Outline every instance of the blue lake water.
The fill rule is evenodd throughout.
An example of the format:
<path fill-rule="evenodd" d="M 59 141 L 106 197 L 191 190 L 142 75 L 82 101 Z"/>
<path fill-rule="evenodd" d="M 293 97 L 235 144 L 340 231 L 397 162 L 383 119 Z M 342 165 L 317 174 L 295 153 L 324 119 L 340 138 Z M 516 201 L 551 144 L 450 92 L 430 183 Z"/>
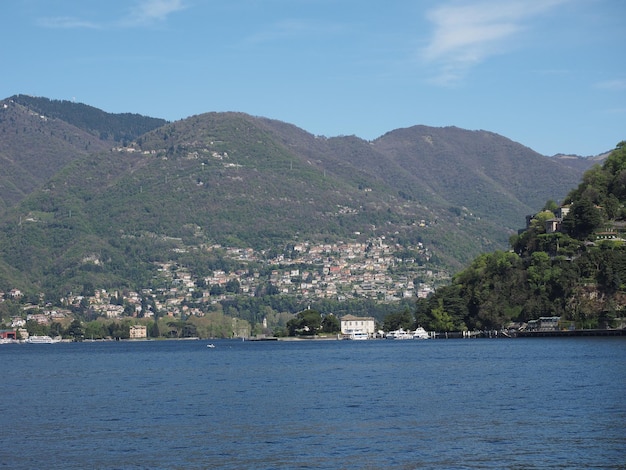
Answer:
<path fill-rule="evenodd" d="M 497 469 L 582 468 L 626 468 L 626 338 L 487 339 L 408 341 L 329 341 L 261 342 L 217 341 L 211 350 L 205 341 L 159 341 L 0 346 L 3 376 L 0 382 L 0 466 L 7 468 L 137 468 L 162 469 L 386 468 Z"/>

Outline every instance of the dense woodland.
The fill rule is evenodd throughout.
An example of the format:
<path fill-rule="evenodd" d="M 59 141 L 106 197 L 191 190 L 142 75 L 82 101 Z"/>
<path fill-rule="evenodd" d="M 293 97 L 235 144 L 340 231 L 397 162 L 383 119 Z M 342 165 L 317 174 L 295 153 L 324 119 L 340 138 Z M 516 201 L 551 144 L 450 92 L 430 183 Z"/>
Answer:
<path fill-rule="evenodd" d="M 440 331 L 472 329 L 499 329 L 512 322 L 523 322 L 543 316 L 560 316 L 564 327 L 574 324 L 576 328 L 612 327 L 626 305 L 626 246 L 623 239 L 626 216 L 626 143 L 621 142 L 604 163 L 596 166 L 586 172 L 580 185 L 569 193 L 563 204 L 571 209 L 562 221 L 562 230 L 552 233 L 546 232 L 546 221 L 556 218 L 557 205 L 549 200 L 542 211 L 530 218 L 527 229 L 510 238 L 511 251 L 498 251 L 478 256 L 468 267 L 457 274 L 450 285 L 440 288 L 431 297 L 418 301 L 416 311 L 417 323 L 429 329 Z"/>
<path fill-rule="evenodd" d="M 100 140 L 127 143 L 132 141 L 141 135 L 153 129 L 164 125 L 167 121 L 163 119 L 149 117 L 131 113 L 112 114 L 82 103 L 71 102 L 64 100 L 54 100 L 26 95 L 15 95 L 9 99 L 39 113 L 47 118 L 59 119 L 96 135 Z"/>

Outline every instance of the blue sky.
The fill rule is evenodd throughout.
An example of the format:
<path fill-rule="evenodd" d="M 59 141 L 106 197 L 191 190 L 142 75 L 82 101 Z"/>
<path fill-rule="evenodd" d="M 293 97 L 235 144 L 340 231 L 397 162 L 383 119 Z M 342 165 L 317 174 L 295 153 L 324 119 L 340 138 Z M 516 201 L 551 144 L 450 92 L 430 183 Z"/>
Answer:
<path fill-rule="evenodd" d="M 626 2 L 622 0 L 391 0 L 375 2 L 355 0 L 10 0 L 0 3 L 0 68 L 0 99 L 20 93 L 81 102 L 112 112 L 133 112 L 173 120 L 211 111 L 239 111 L 289 122 L 319 136 L 355 135 L 370 140 L 396 128 L 420 124 L 488 130 L 500 134 L 548 156 L 559 152 L 592 156 L 611 149 L 626 136 Z"/>

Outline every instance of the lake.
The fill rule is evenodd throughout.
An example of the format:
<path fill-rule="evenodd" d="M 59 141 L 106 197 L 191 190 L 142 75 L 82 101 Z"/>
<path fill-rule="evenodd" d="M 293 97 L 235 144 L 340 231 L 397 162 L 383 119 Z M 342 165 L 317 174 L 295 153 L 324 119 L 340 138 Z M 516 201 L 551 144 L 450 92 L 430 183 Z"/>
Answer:
<path fill-rule="evenodd" d="M 3 374 L 0 386 L 0 466 L 7 468 L 87 468 L 206 469 L 348 468 L 453 469 L 626 468 L 626 338 L 588 338 L 329 341 L 253 342 L 214 340 L 215 348 L 207 348 L 207 341 L 94 342 L 46 345 L 26 344 L 0 346 Z"/>

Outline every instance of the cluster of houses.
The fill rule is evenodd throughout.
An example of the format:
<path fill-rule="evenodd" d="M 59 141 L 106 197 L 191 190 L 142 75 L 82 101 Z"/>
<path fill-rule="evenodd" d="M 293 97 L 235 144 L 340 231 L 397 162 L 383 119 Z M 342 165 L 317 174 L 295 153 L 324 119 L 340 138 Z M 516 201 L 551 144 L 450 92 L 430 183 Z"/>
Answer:
<path fill-rule="evenodd" d="M 399 255 L 400 247 L 389 243 L 381 236 L 358 242 L 315 244 L 308 242 L 294 243 L 289 252 L 270 257 L 267 253 L 246 249 L 215 246 L 206 249 L 218 251 L 241 265 L 248 263 L 256 268 L 228 272 L 217 269 L 204 278 L 197 278 L 184 266 L 172 263 L 160 264 L 156 288 L 137 291 L 111 291 L 96 289 L 91 296 L 69 294 L 58 302 L 58 307 L 22 303 L 22 315 L 11 320 L 10 328 L 23 328 L 28 319 L 46 326 L 72 316 L 71 308 L 87 308 L 99 316 L 111 319 L 126 317 L 151 317 L 156 313 L 172 317 L 195 315 L 203 317 L 213 304 L 242 295 L 255 296 L 261 288 L 270 284 L 278 294 L 313 300 L 327 298 L 342 300 L 350 298 L 371 298 L 387 301 L 397 301 L 404 298 L 426 297 L 438 282 L 445 282 L 448 276 L 446 272 L 438 273 L 420 265 L 430 257 L 428 249 L 421 244 L 411 249 L 411 253 L 421 259 Z M 16 288 L 6 292 L 0 292 L 0 299 L 20 300 L 24 294 Z M 374 332 L 374 320 L 364 329 L 368 335 Z M 260 272 L 259 267 L 274 266 L 273 270 Z M 138 331 L 130 334 L 139 338 L 143 333 Z"/>
<path fill-rule="evenodd" d="M 29 341 L 30 336 L 26 328 L 15 328 L 13 329 L 4 329 L 0 330 L 0 343 L 14 343 L 20 341 Z M 132 340 L 143 339 L 147 339 L 147 327 L 144 325 L 131 325 L 129 331 L 129 338 Z"/>
<path fill-rule="evenodd" d="M 383 236 L 364 243 L 345 243 L 316 245 L 308 243 L 295 244 L 289 258 L 283 254 L 268 259 L 265 253 L 258 253 L 251 249 L 210 247 L 225 253 L 228 258 L 244 263 L 253 263 L 257 266 L 267 265 L 278 266 L 265 276 L 257 271 L 246 269 L 232 271 L 216 270 L 203 278 L 196 278 L 186 267 L 171 263 L 159 263 L 159 274 L 158 287 L 140 291 L 108 292 L 101 288 L 88 298 L 78 295 L 70 295 L 63 300 L 66 305 L 85 305 L 102 316 L 109 318 L 128 316 L 151 317 L 154 313 L 153 309 L 163 315 L 174 317 L 185 315 L 203 316 L 208 306 L 238 295 L 256 296 L 259 290 L 269 283 L 282 295 L 293 295 L 303 299 L 316 299 L 329 298 L 339 300 L 354 298 L 369 298 L 388 301 L 397 301 L 404 298 L 427 297 L 433 290 L 434 283 L 446 281 L 447 274 L 425 269 L 413 259 L 401 259 L 396 254 L 397 247 L 386 244 Z M 427 255 L 427 249 L 420 245 L 415 252 Z M 393 274 L 393 269 L 403 265 L 402 274 Z M 428 282 L 415 282 L 416 276 Z M 150 309 L 146 308 L 146 299 L 149 299 Z"/>
<path fill-rule="evenodd" d="M 251 249 L 225 248 L 227 256 L 242 263 L 255 262 L 281 267 L 270 271 L 268 278 L 247 270 L 227 272 L 217 270 L 202 280 L 207 285 L 224 287 L 236 281 L 240 294 L 254 295 L 259 287 L 268 281 L 282 294 L 314 299 L 327 298 L 342 300 L 350 298 L 371 298 L 388 301 L 395 301 L 404 298 L 425 297 L 432 292 L 434 282 L 447 279 L 447 274 L 423 268 L 416 259 L 401 259 L 396 253 L 402 248 L 386 243 L 385 237 L 379 237 L 360 242 L 327 244 L 297 243 L 288 258 L 284 253 L 268 259 L 265 253 L 258 253 Z M 183 268 L 166 264 L 161 265 L 162 275 L 170 277 L 172 288 L 197 289 L 198 281 Z M 412 249 L 425 262 L 430 259 L 429 250 L 421 243 Z M 212 296 L 212 302 L 228 298 L 228 291 Z M 401 267 L 402 274 L 393 274 L 394 268 Z M 416 276 L 427 282 L 414 283 Z"/>
<path fill-rule="evenodd" d="M 250 249 L 226 248 L 228 255 L 240 261 L 262 261 L 268 265 L 310 265 L 311 269 L 303 270 L 299 268 L 276 270 L 271 273 L 269 281 L 282 294 L 299 296 L 303 298 L 332 298 L 343 300 L 353 297 L 374 298 L 378 300 L 393 301 L 416 296 L 426 298 L 432 291 L 432 283 L 415 286 L 410 275 L 389 275 L 389 268 L 411 261 L 399 259 L 393 255 L 400 247 L 388 245 L 384 237 L 374 237 L 364 242 L 342 243 L 317 245 L 305 242 L 295 244 L 293 250 L 297 258 L 281 256 L 267 260 L 263 253 L 257 253 Z M 229 153 L 223 149 L 223 141 L 200 142 L 195 140 L 179 144 L 186 159 L 201 161 L 202 171 L 208 162 L 214 162 L 226 168 L 235 168 L 241 166 L 230 161 Z M 260 283 L 267 280 L 255 273 L 251 277 L 245 272 L 228 273 L 217 271 L 203 281 L 209 286 L 224 286 L 229 282 L 238 281 L 242 294 L 254 295 Z M 197 289 L 197 280 L 180 268 L 172 279 L 175 283 L 171 288 L 172 294 L 176 290 L 177 297 L 185 294 L 184 289 Z M 140 153 L 166 159 L 168 150 L 164 148 L 146 149 L 136 142 L 125 146 L 111 148 L 112 152 Z M 420 242 L 413 250 L 417 251 L 424 262 L 429 261 L 432 253 Z M 449 274 L 423 269 L 419 277 L 435 279 L 441 275 L 446 281 Z M 346 207 L 337 207 L 338 214 L 352 213 L 353 209 Z M 225 292 L 220 299 L 218 295 L 211 295 L 211 301 L 220 301 L 229 297 Z M 166 263 L 162 265 L 163 274 L 167 275 L 172 267 Z M 429 224 L 425 219 L 414 224 L 422 228 Z M 209 292 L 204 292 L 203 298 L 209 297 Z M 364 188 L 366 192 L 372 189 Z"/>

